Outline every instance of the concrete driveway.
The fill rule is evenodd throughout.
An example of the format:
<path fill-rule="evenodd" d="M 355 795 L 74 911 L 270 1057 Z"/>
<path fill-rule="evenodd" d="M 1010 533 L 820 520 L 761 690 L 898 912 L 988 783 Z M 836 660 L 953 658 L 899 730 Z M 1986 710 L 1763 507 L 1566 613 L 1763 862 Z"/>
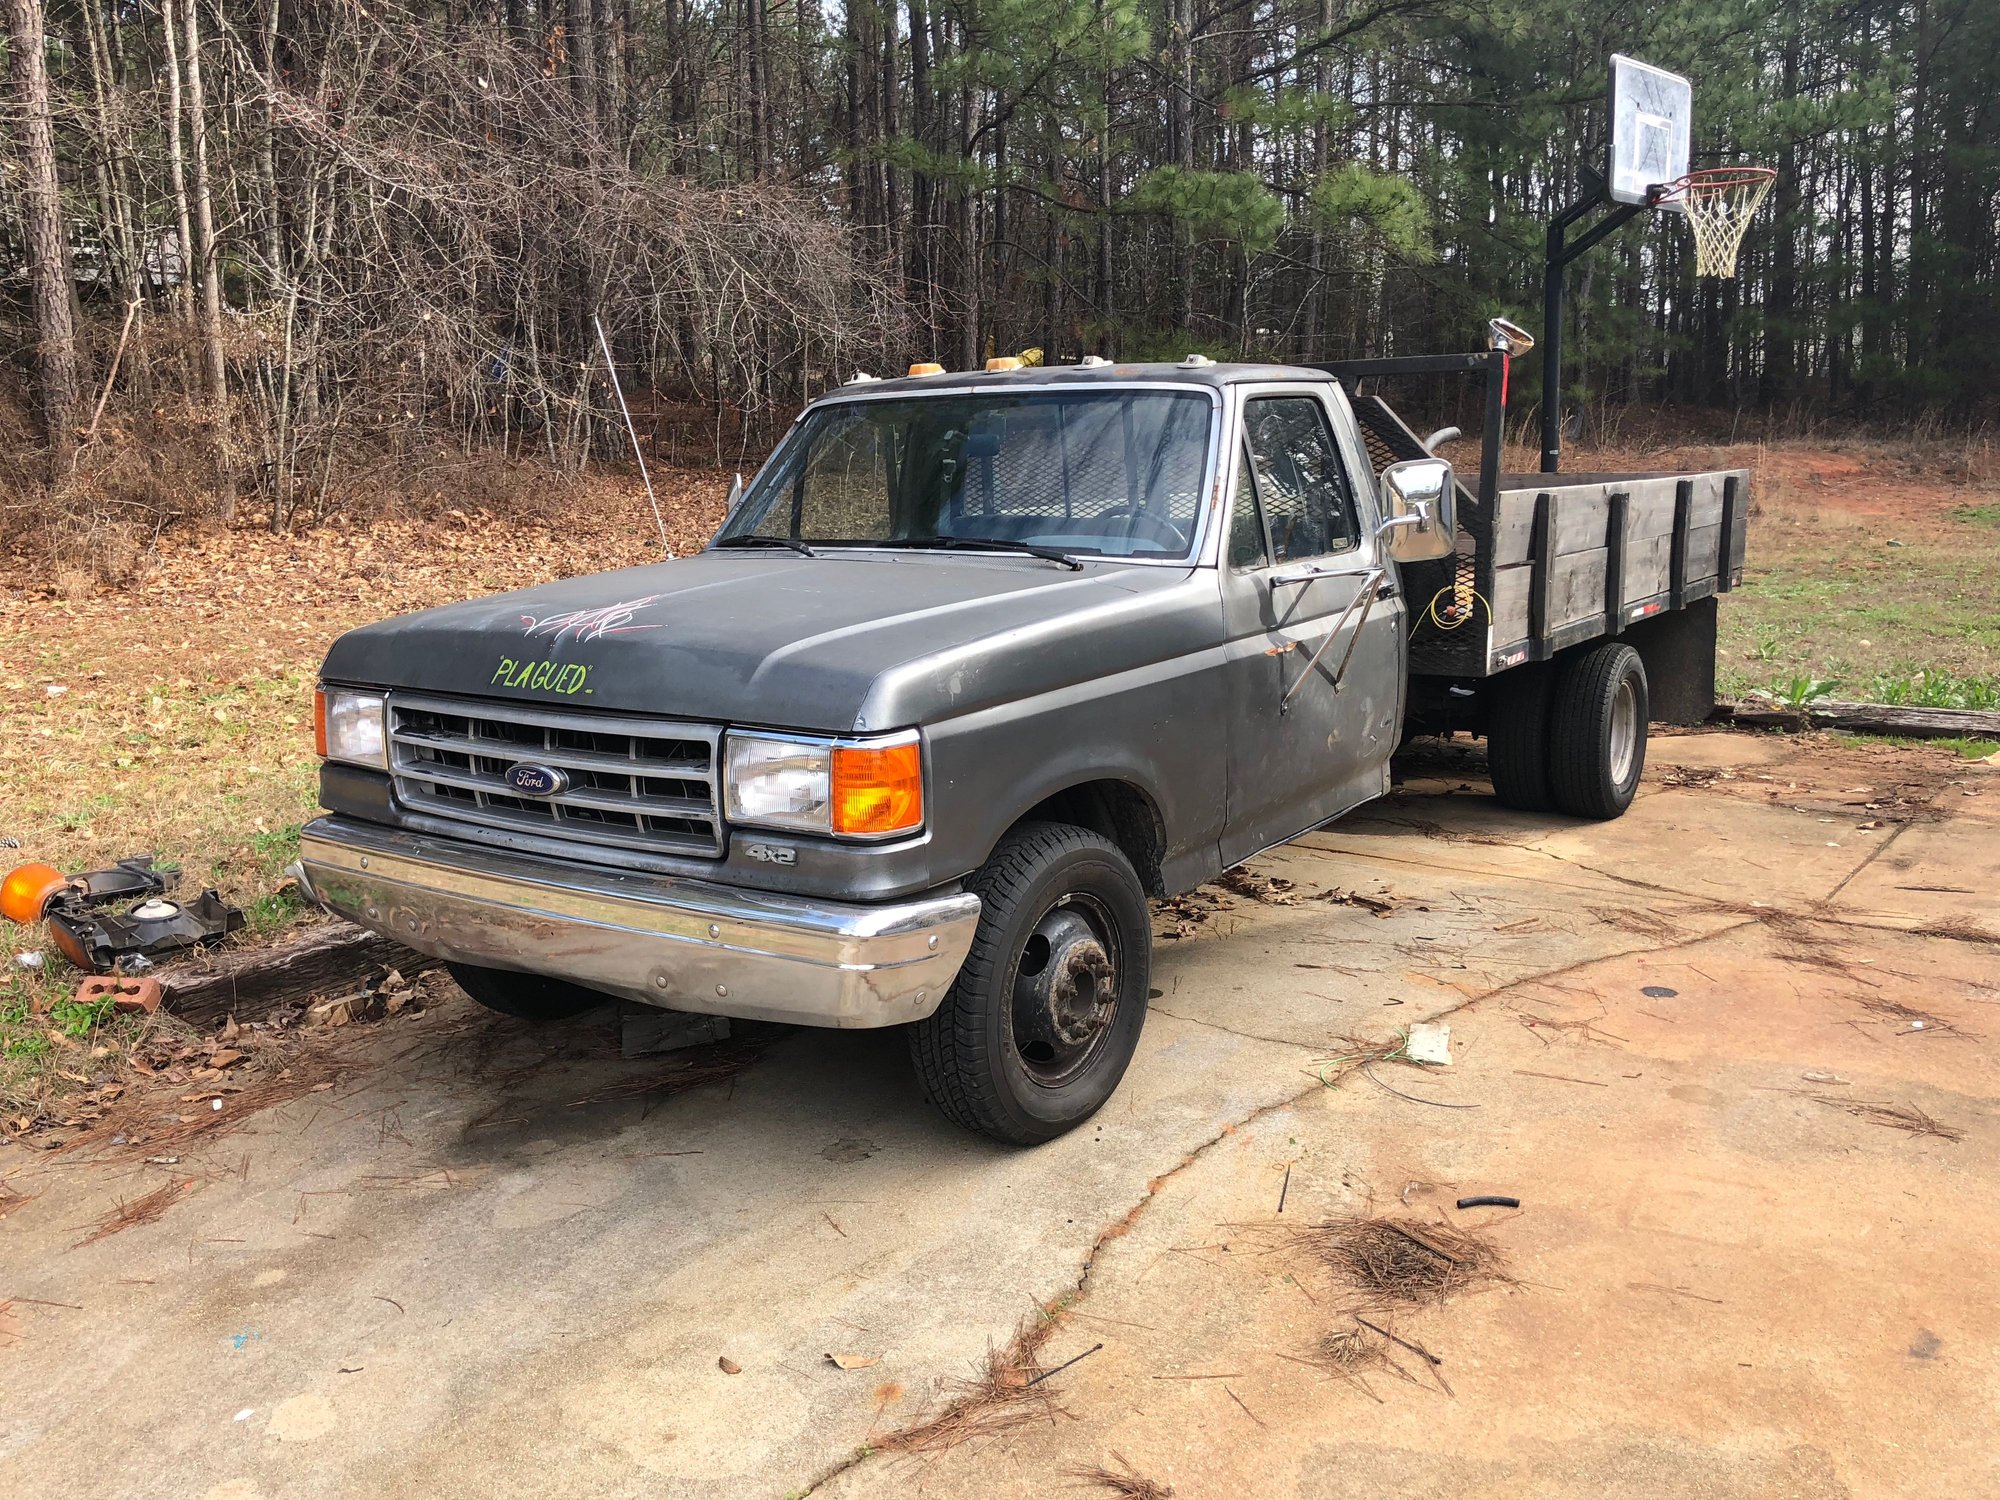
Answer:
<path fill-rule="evenodd" d="M 1394 798 L 1258 861 L 1254 879 L 1163 912 L 1153 1016 L 1123 1090 L 1093 1125 L 1036 1152 L 1008 1151 L 951 1131 L 916 1098 L 897 1035 L 790 1033 L 754 1055 L 710 1053 L 714 1081 L 668 1096 L 646 1090 L 685 1060 L 621 1061 L 607 1020 L 535 1032 L 456 1002 L 348 1040 L 336 1085 L 264 1112 L 177 1164 L 0 1156 L 9 1186 L 38 1196 L 0 1222 L 0 1491 L 33 1496 L 1040 1496 L 1082 1484 L 1081 1467 L 1130 1468 L 1185 1496 L 2000 1494 L 2000 1277 L 1993 1269 L 2000 1163 L 1989 1036 L 2000 1021 L 2000 960 L 1990 895 L 2000 887 L 2000 775 L 1935 753 L 1707 734 L 1656 741 L 1642 800 L 1617 824 L 1532 820 L 1494 808 L 1473 757 L 1433 755 Z M 1348 1310 L 1308 1226 L 1339 1215 L 1384 1212 L 1482 1230 L 1505 1256 L 1511 1284 L 1403 1314 L 1390 1330 L 1442 1357 L 1437 1383 L 1414 1354 L 1354 1381 L 1317 1352 Z M 966 1440 L 920 1426 L 999 1350 L 1001 1378 L 1085 1357 L 1039 1387 L 1053 1401 Z M 1449 1070 L 1333 1062 L 1438 1013 L 1453 1029 Z M 109 1209 L 177 1179 L 193 1185 L 156 1220 L 76 1246 Z M 1518 1195 L 1519 1214 L 1453 1208 L 1470 1191 Z"/>

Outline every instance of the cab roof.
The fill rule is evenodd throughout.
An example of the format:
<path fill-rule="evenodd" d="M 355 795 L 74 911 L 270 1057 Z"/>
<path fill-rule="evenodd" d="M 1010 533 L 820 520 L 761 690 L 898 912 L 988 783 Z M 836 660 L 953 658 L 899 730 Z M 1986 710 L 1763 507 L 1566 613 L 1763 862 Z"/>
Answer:
<path fill-rule="evenodd" d="M 849 396 L 914 395 L 947 390 L 1000 390 L 1020 386 L 1113 386 L 1137 382 L 1184 385 L 1191 388 L 1212 389 L 1234 384 L 1291 381 L 1325 382 L 1332 378 L 1327 372 L 1309 367 L 1259 363 L 1110 363 L 1085 367 L 1080 365 L 1033 366 L 1009 371 L 955 371 L 844 384 L 821 395 L 820 401 Z"/>

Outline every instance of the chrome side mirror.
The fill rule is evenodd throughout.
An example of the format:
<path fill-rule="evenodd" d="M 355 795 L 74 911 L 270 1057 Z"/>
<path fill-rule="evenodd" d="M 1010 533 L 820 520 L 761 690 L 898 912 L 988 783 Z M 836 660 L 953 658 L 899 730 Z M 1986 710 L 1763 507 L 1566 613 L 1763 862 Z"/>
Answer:
<path fill-rule="evenodd" d="M 1389 556 L 1401 564 L 1442 558 L 1453 553 L 1456 537 L 1456 487 L 1452 466 L 1442 459 L 1403 460 L 1381 471 L 1379 490 L 1386 515 L 1375 533 L 1378 543 L 1386 537 Z"/>
<path fill-rule="evenodd" d="M 735 474 L 728 494 L 725 510 L 725 517 L 733 513 L 742 499 L 745 489 L 745 483 L 743 475 L 739 472 Z"/>

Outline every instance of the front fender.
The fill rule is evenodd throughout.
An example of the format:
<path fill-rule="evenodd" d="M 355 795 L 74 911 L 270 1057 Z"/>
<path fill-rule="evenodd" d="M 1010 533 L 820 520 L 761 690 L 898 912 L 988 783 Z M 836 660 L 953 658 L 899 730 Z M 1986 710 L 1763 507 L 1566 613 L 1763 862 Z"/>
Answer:
<path fill-rule="evenodd" d="M 1223 812 L 1227 743 L 1222 711 L 1225 661 L 1220 645 L 1060 688 L 934 724 L 930 729 L 933 857 L 938 870 L 962 876 L 982 864 L 1007 830 L 1034 806 L 1065 790 L 1093 781 L 1122 781 L 1144 794 L 1158 814 L 1163 844 L 1162 877 L 1168 890 L 1185 889 L 1214 873 Z"/>

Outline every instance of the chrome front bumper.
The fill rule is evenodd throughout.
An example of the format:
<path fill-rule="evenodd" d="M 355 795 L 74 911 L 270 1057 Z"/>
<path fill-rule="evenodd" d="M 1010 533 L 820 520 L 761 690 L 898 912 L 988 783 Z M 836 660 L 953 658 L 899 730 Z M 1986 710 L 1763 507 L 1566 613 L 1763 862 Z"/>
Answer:
<path fill-rule="evenodd" d="M 602 870 L 396 831 L 338 816 L 318 818 L 303 828 L 299 866 L 305 891 L 317 905 L 428 954 L 477 965 L 548 974 L 625 998 L 677 1010 L 827 1027 L 876 1027 L 919 1020 L 933 1012 L 969 950 L 981 908 L 977 896 L 959 891 L 883 905 L 819 901 L 683 879 Z"/>

